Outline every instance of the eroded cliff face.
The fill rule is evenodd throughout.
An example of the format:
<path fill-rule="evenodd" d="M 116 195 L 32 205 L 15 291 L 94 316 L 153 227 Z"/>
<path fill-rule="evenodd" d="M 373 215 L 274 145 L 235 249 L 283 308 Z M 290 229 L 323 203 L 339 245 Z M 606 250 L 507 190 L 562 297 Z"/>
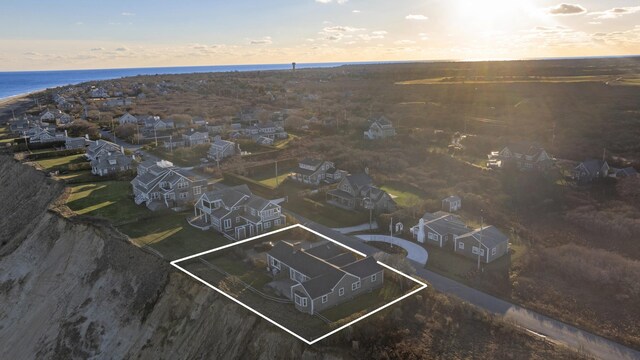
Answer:
<path fill-rule="evenodd" d="M 0 343 L 4 359 L 52 358 L 57 359 L 82 358 L 134 358 L 138 359 L 179 358 L 242 358 L 271 359 L 296 358 L 319 359 L 348 357 L 348 352 L 338 348 L 309 347 L 175 270 L 168 263 L 130 244 L 124 236 L 102 220 L 83 217 L 67 218 L 47 208 L 63 191 L 63 186 L 40 173 L 7 157 L 0 156 L 0 242 Z"/>

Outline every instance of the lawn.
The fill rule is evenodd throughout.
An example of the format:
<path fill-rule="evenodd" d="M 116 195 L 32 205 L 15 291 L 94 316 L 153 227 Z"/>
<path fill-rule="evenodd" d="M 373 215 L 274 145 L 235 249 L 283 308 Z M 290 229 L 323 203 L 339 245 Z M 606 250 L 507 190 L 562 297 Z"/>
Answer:
<path fill-rule="evenodd" d="M 282 204 L 285 209 L 294 212 L 311 220 L 332 228 L 347 227 L 368 223 L 369 219 L 369 214 L 365 212 L 359 212 L 342 209 L 323 202 L 315 201 L 308 198 L 303 198 L 296 196 L 289 196 L 289 201 Z"/>
<path fill-rule="evenodd" d="M 359 296 L 350 301 L 341 304 L 321 312 L 322 315 L 333 322 L 336 322 L 346 318 L 350 318 L 357 314 L 360 316 L 368 312 L 376 309 L 392 301 L 408 291 L 402 291 L 399 286 L 395 281 L 389 280 L 388 271 L 385 271 L 385 280 L 382 287 L 371 292 Z"/>
<path fill-rule="evenodd" d="M 71 192 L 70 196 L 67 201 L 67 206 L 77 214 L 101 217 L 111 220 L 116 226 L 119 224 L 148 216 L 152 213 L 143 206 L 138 206 L 133 202 L 133 198 L 131 186 L 128 182 L 122 181 L 105 181 L 103 182 L 89 183 L 70 186 Z"/>
<path fill-rule="evenodd" d="M 419 191 L 408 185 L 404 185 L 399 183 L 392 183 L 381 186 L 381 189 L 389 193 L 396 203 L 401 206 L 406 207 L 414 205 L 420 203 L 421 197 Z"/>
<path fill-rule="evenodd" d="M 81 170 L 79 171 L 70 171 L 64 174 L 58 175 L 57 178 L 76 183 L 81 182 L 92 182 L 96 180 L 96 176 L 92 174 L 90 170 Z"/>
<path fill-rule="evenodd" d="M 162 254 L 165 259 L 174 260 L 225 245 L 230 242 L 221 235 L 211 230 L 207 231 L 203 231 L 193 227 L 188 223 L 186 219 L 192 212 L 178 213 L 169 211 L 152 213 L 141 205 L 140 208 L 146 211 L 150 217 L 143 221 L 138 221 L 118 226 L 118 229 L 130 237 L 131 241 L 138 246 L 148 246 Z"/>
<path fill-rule="evenodd" d="M 58 167 L 66 165 L 86 162 L 86 158 L 85 158 L 84 154 L 76 154 L 74 155 L 65 156 L 61 157 L 44 159 L 35 161 L 45 170 L 51 170 Z"/>

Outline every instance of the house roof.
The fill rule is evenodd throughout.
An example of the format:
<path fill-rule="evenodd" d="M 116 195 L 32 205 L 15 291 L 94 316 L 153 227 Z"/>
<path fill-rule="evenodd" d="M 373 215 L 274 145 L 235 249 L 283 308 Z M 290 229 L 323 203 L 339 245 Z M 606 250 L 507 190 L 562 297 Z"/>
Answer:
<path fill-rule="evenodd" d="M 321 165 L 324 161 L 319 159 L 313 158 L 306 158 L 299 162 L 301 163 L 299 164 L 306 165 L 316 168 Z"/>
<path fill-rule="evenodd" d="M 638 175 L 638 171 L 635 168 L 631 167 L 627 167 L 625 168 L 615 169 L 615 172 L 616 176 L 631 176 Z"/>
<path fill-rule="evenodd" d="M 471 229 L 467 227 L 463 221 L 457 216 L 449 214 L 447 214 L 438 218 L 430 220 L 425 222 L 425 226 L 429 227 L 441 235 L 452 234 L 459 236 L 469 233 Z"/>
<path fill-rule="evenodd" d="M 314 299 L 326 294 L 330 293 L 332 290 L 340 281 L 346 274 L 343 272 L 333 272 L 324 274 L 301 283 L 301 285 L 306 291 L 312 299 Z"/>
<path fill-rule="evenodd" d="M 132 162 L 131 158 L 119 152 L 109 153 L 108 154 L 99 156 L 98 158 L 91 161 L 91 166 L 96 167 L 102 169 L 106 168 L 110 168 L 114 166 L 129 166 Z"/>
<path fill-rule="evenodd" d="M 582 165 L 587 171 L 588 173 L 593 175 L 600 171 L 606 162 L 606 161 L 595 159 L 589 159 L 584 161 L 579 165 L 578 166 Z"/>
<path fill-rule="evenodd" d="M 329 242 L 326 242 L 310 248 L 304 250 L 304 251 L 317 257 L 324 260 L 335 257 L 342 254 L 347 251 L 342 247 Z"/>
<path fill-rule="evenodd" d="M 220 200 L 228 207 L 234 206 L 236 204 L 245 197 L 249 197 L 254 196 L 246 184 L 242 184 L 244 185 L 240 185 L 224 189 L 210 192 L 207 192 L 206 195 L 209 201 Z"/>
<path fill-rule="evenodd" d="M 359 189 L 367 185 L 372 185 L 373 181 L 371 177 L 365 173 L 357 173 L 359 174 L 349 175 L 345 177 L 345 180 L 349 182 L 353 188 L 358 190 Z"/>
<path fill-rule="evenodd" d="M 504 243 L 508 243 L 509 240 L 508 237 L 495 227 L 491 225 L 487 226 L 483 226 L 482 230 L 479 228 L 472 231 L 468 233 L 458 237 L 458 240 L 463 240 L 467 238 L 473 237 L 476 241 L 480 242 L 488 248 L 491 248 L 500 244 Z"/>
<path fill-rule="evenodd" d="M 376 260 L 372 257 L 366 257 L 366 258 L 356 261 L 348 265 L 342 267 L 341 269 L 346 272 L 361 278 L 367 277 L 376 273 L 382 271 L 382 266 L 378 264 Z"/>
<path fill-rule="evenodd" d="M 319 276 L 335 273 L 341 278 L 344 273 L 338 268 L 300 249 L 285 241 L 279 241 L 269 252 L 268 254 L 310 278 L 315 278 Z"/>

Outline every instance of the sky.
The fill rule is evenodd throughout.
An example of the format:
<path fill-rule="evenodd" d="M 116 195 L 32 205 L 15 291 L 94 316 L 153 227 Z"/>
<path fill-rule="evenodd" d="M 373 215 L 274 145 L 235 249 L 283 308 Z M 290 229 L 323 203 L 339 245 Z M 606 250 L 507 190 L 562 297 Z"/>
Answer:
<path fill-rule="evenodd" d="M 108 0 L 2 0 L 0 7 L 0 71 L 216 65 L 367 61 L 456 60 L 511 59 L 555 57 L 629 55 L 640 55 L 640 1 L 616 0 L 578 0 L 568 2 L 537 0 L 238 0 L 231 1 L 206 0 Z"/>

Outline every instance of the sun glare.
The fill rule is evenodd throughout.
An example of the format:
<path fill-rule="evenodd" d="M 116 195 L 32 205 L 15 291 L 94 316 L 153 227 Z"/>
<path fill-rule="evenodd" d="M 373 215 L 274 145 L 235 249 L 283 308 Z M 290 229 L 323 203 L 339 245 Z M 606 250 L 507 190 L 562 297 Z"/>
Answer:
<path fill-rule="evenodd" d="M 521 10 L 527 6 L 527 1 L 501 0 L 488 0 L 476 1 L 456 0 L 455 5 L 454 16 L 458 18 L 462 27 L 474 32 L 480 28 L 485 31 L 508 31 L 512 29 L 513 25 L 517 23 L 517 18 Z"/>

